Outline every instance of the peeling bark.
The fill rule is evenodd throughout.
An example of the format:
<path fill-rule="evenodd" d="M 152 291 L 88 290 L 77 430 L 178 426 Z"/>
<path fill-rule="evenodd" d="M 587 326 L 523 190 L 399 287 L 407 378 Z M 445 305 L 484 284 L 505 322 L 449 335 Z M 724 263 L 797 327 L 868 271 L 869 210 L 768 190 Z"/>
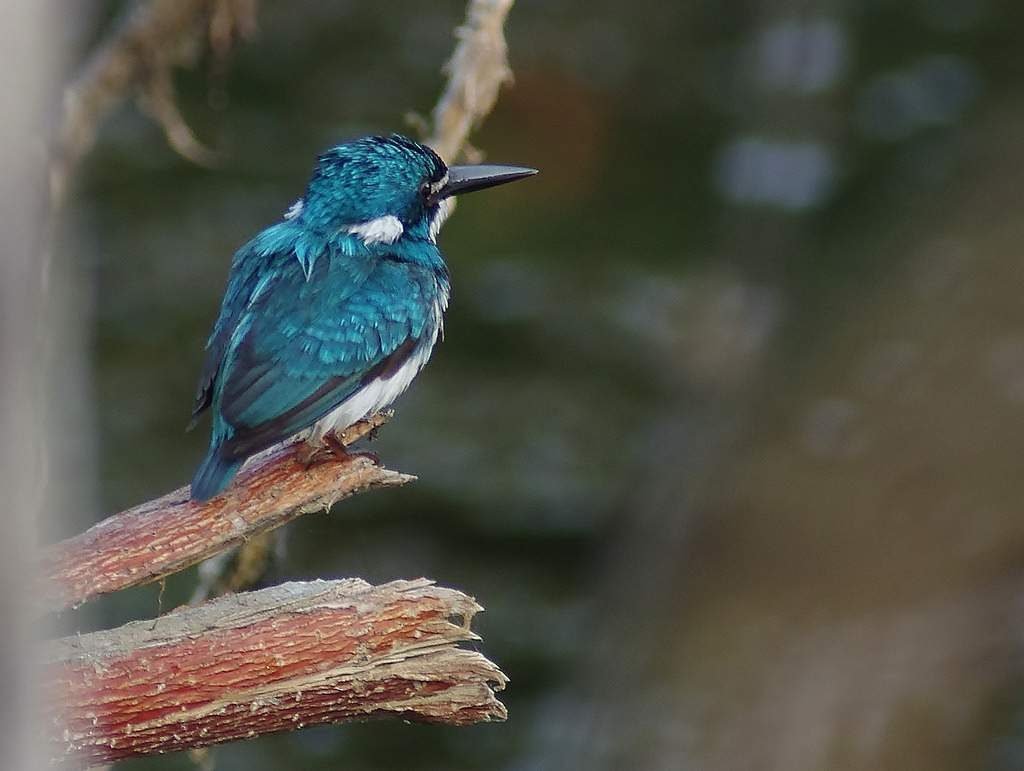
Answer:
<path fill-rule="evenodd" d="M 138 621 L 116 629 L 52 642 L 47 651 L 45 727 L 53 761 L 98 764 L 135 756 L 194 748 L 310 725 L 385 716 L 456 725 L 506 719 L 506 710 L 494 694 L 508 682 L 504 674 L 481 654 L 457 648 L 459 643 L 480 639 L 468 628 L 480 606 L 461 592 L 433 586 L 427 579 L 394 582 L 375 587 L 357 579 L 286 584 L 253 593 L 226 596 L 198 607 L 183 609 L 152 621 Z"/>

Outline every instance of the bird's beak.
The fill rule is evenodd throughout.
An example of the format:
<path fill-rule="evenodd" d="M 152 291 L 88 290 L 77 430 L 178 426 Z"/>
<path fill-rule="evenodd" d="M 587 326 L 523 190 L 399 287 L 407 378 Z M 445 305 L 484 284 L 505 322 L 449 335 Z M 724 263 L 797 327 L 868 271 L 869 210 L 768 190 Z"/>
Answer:
<path fill-rule="evenodd" d="M 484 189 L 532 176 L 538 173 L 536 169 L 506 165 L 463 165 L 448 167 L 448 181 L 435 195 L 435 200 L 440 200 L 455 195 Z"/>

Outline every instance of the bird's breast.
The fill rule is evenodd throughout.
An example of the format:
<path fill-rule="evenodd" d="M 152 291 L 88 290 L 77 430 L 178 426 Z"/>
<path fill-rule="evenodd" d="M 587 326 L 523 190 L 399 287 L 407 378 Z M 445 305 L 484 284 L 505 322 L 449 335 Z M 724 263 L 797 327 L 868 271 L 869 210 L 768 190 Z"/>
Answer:
<path fill-rule="evenodd" d="M 388 407 L 406 391 L 413 380 L 426 364 L 442 331 L 444 311 L 447 307 L 449 292 L 447 283 L 438 281 L 438 291 L 431 304 L 426 325 L 421 336 L 404 352 L 401 346 L 393 355 L 405 356 L 399 360 L 387 362 L 376 375 L 368 379 L 359 390 L 318 421 L 311 430 L 310 441 L 316 444 L 328 433 L 342 431 L 360 420 Z"/>

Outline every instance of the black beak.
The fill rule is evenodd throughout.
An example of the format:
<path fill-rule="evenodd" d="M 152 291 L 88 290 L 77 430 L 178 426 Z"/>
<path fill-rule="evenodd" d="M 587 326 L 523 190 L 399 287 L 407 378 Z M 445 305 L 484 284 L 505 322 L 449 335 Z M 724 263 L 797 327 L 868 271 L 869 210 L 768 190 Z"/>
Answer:
<path fill-rule="evenodd" d="M 506 165 L 464 165 L 448 167 L 448 182 L 433 196 L 436 201 L 455 195 L 484 189 L 532 176 L 538 173 L 536 169 Z"/>

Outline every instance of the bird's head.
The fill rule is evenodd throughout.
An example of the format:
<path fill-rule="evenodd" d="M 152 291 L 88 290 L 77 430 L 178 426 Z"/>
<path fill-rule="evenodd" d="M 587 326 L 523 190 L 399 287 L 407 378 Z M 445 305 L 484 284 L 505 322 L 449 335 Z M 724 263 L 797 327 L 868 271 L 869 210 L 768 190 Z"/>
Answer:
<path fill-rule="evenodd" d="M 287 217 L 300 217 L 309 225 L 335 231 L 344 230 L 361 238 L 368 245 L 378 243 L 391 244 L 403 236 L 433 240 L 448 213 L 452 196 L 501 184 L 535 174 L 535 169 L 498 165 L 448 166 L 432 149 L 398 134 L 387 137 L 370 136 L 339 145 L 320 155 L 304 196 L 293 206 Z"/>

